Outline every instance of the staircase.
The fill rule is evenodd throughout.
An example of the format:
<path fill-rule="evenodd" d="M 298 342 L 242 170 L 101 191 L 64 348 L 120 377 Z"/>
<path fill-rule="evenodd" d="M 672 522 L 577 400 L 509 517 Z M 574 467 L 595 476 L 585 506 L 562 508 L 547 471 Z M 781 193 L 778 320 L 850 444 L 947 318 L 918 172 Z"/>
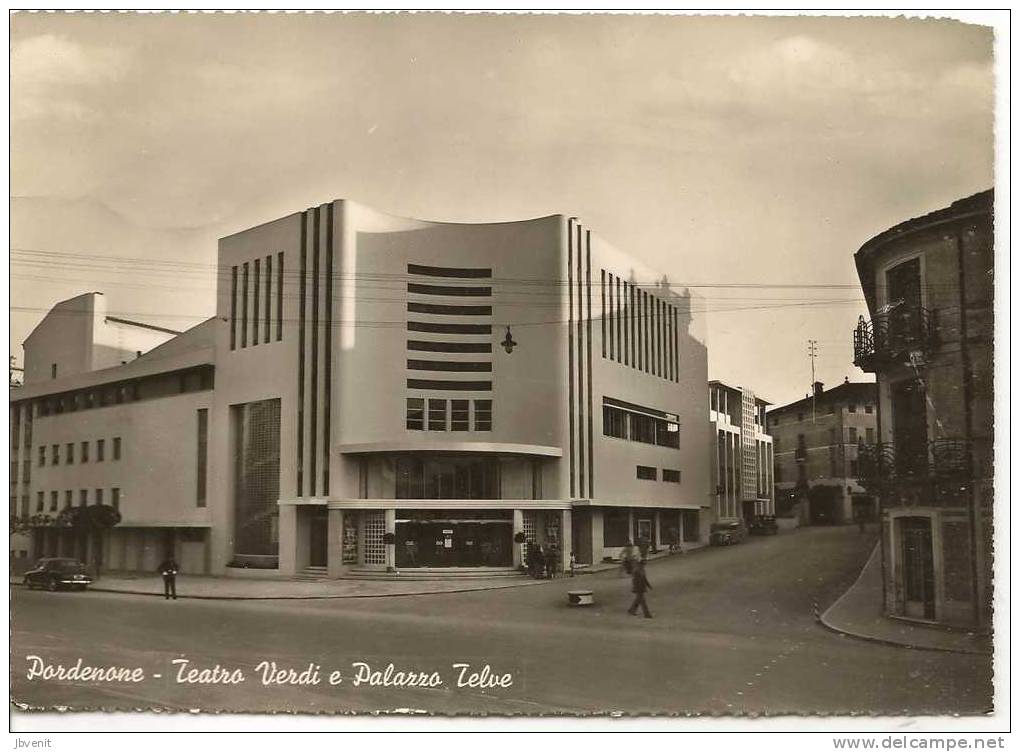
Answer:
<path fill-rule="evenodd" d="M 308 566 L 298 573 L 294 575 L 292 579 L 300 581 L 319 581 L 328 579 L 328 575 L 327 568 L 323 566 Z"/>

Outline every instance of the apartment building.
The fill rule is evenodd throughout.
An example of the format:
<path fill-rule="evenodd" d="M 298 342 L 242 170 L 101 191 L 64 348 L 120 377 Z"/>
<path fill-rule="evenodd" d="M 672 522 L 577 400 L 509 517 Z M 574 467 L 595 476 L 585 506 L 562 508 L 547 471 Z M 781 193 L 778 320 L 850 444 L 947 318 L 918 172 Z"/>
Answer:
<path fill-rule="evenodd" d="M 875 383 L 851 382 L 847 378 L 844 383 L 826 390 L 822 382 L 814 382 L 812 393 L 800 400 L 774 408 L 767 413 L 768 428 L 773 437 L 775 456 L 774 480 L 780 514 L 796 516 L 801 524 L 845 524 L 861 520 L 875 520 L 876 500 L 859 482 L 858 444 L 875 441 L 877 426 L 877 399 Z"/>
<path fill-rule="evenodd" d="M 881 506 L 885 613 L 895 617 L 973 628 L 991 624 L 993 493 L 993 271 L 994 267 L 993 192 L 989 190 L 960 200 L 935 212 L 900 223 L 867 241 L 854 256 L 871 319 L 861 319 L 853 333 L 855 364 L 877 377 L 878 426 L 876 441 L 861 449 L 860 481 L 878 496 Z"/>
<path fill-rule="evenodd" d="M 773 473 L 773 439 L 766 428 L 766 409 L 770 403 L 756 396 L 752 390 L 727 385 L 719 381 L 709 381 L 709 418 L 712 428 L 713 462 L 712 483 L 715 496 L 715 518 L 721 522 L 743 521 L 747 525 L 755 515 L 775 515 L 775 503 Z"/>

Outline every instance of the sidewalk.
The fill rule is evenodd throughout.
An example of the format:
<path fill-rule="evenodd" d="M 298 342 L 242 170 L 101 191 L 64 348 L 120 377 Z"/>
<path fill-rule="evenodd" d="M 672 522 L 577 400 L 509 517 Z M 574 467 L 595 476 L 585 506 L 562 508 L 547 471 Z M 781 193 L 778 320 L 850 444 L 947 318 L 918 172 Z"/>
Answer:
<path fill-rule="evenodd" d="M 475 578 L 456 580 L 421 580 L 409 581 L 362 579 L 344 579 L 300 580 L 284 578 L 244 578 L 186 575 L 178 575 L 176 585 L 179 598 L 226 600 L 322 599 L 364 598 L 421 595 L 488 590 L 537 585 L 561 580 L 536 580 L 526 577 Z M 125 573 L 105 574 L 88 589 L 96 591 L 163 597 L 163 579 L 157 575 L 133 575 Z M 22 578 L 10 578 L 11 586 L 22 586 Z"/>
<path fill-rule="evenodd" d="M 855 583 L 827 610 L 819 616 L 819 621 L 830 630 L 853 637 L 917 649 L 967 653 L 988 654 L 992 653 L 992 639 L 988 636 L 936 626 L 930 626 L 886 617 L 881 614 L 882 598 L 882 575 L 880 549 L 877 545 Z"/>

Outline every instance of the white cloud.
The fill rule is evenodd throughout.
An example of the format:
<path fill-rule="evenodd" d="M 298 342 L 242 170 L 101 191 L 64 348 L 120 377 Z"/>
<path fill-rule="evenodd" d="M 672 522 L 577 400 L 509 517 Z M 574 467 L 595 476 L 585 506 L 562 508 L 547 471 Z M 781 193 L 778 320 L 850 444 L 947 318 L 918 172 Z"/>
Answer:
<path fill-rule="evenodd" d="M 43 117 L 56 117 L 77 120 L 95 119 L 99 112 L 86 101 L 91 90 L 119 81 L 128 69 L 130 57 L 126 50 L 107 47 L 85 46 L 58 35 L 43 34 L 14 42 L 11 52 L 12 115 L 15 119 L 26 120 Z"/>

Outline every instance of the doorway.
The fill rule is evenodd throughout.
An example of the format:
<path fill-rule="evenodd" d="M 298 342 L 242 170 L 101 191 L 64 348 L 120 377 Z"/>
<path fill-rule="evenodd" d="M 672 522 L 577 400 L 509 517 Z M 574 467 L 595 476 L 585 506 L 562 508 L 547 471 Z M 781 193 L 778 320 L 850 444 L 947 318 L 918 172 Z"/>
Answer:
<path fill-rule="evenodd" d="M 907 517 L 900 520 L 903 560 L 904 616 L 935 620 L 934 561 L 932 539 L 931 520 L 926 517 Z"/>
<path fill-rule="evenodd" d="M 320 506 L 313 509 L 309 523 L 309 567 L 326 567 L 328 560 L 328 508 Z"/>

